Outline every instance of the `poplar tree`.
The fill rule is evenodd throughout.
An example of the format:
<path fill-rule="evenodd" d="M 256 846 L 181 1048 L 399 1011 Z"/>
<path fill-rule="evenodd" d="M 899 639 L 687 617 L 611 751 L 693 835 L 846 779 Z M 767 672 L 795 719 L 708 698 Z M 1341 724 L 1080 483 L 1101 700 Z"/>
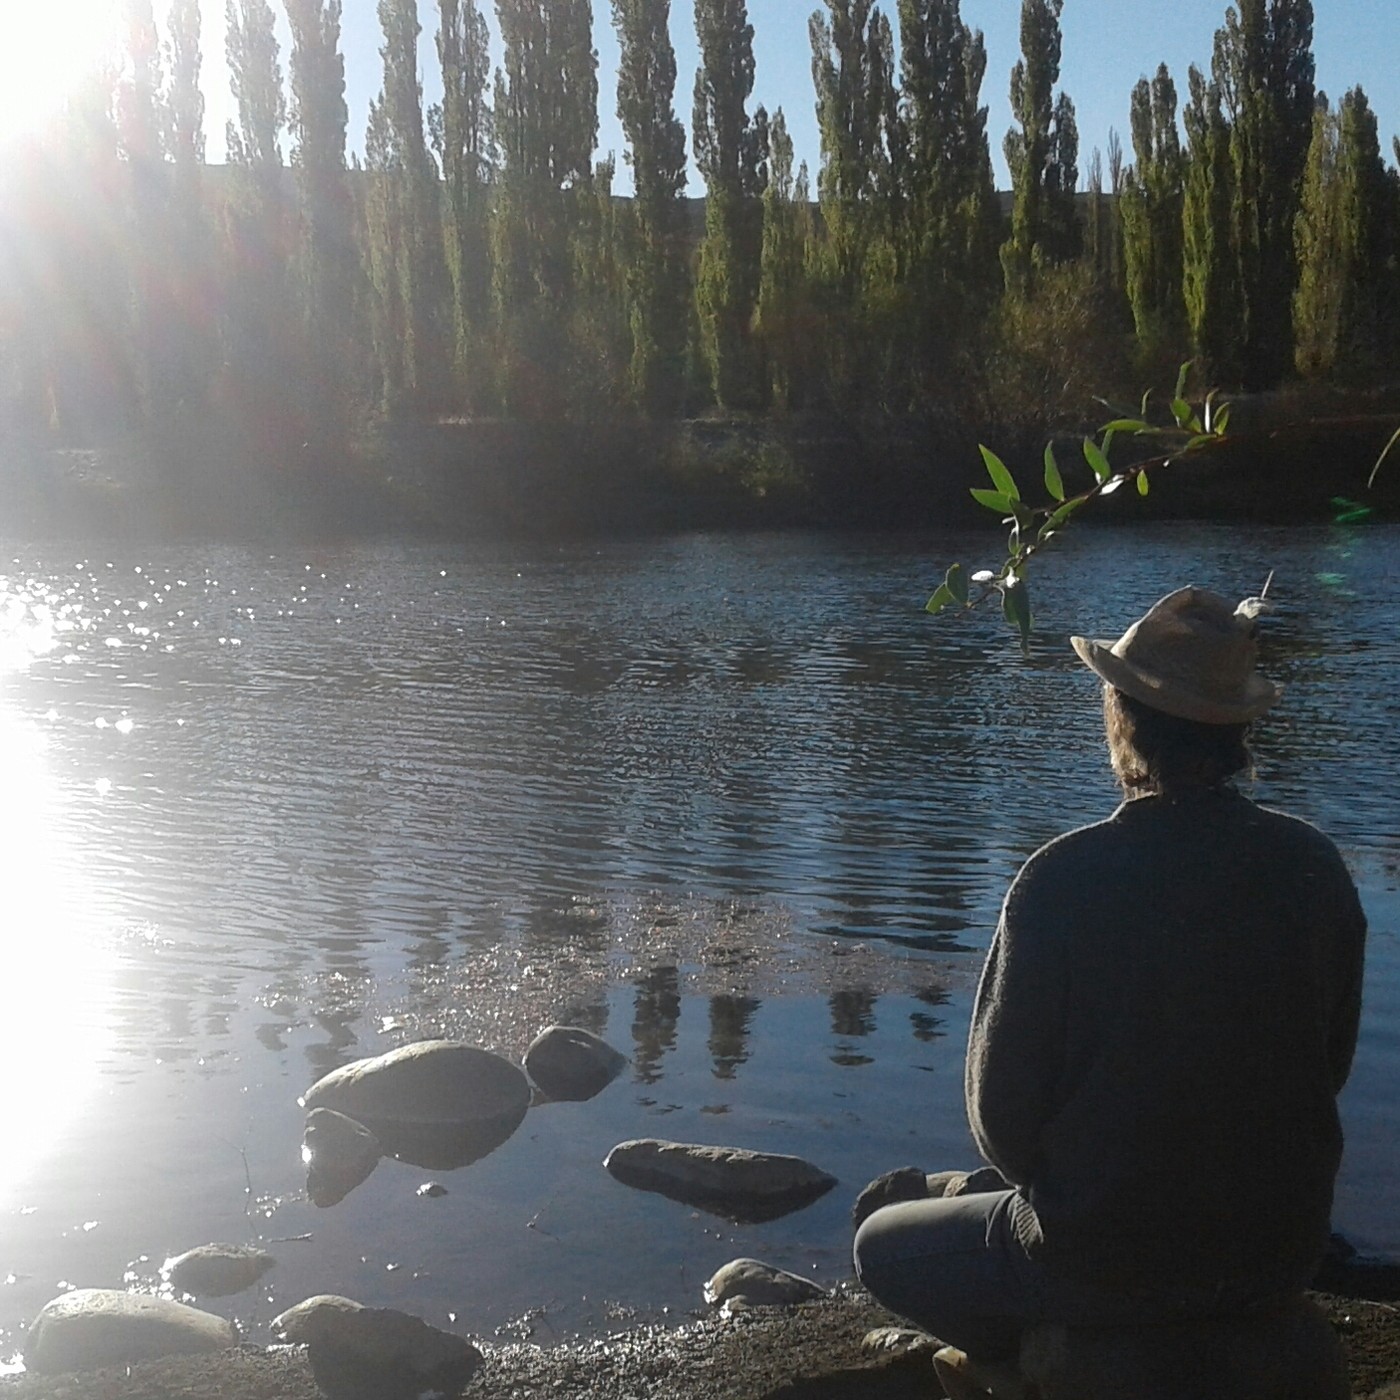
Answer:
<path fill-rule="evenodd" d="M 489 200 L 494 164 L 492 117 L 487 95 L 490 61 L 487 23 L 475 0 L 438 0 L 439 24 L 436 41 L 443 83 L 443 101 L 429 113 L 429 125 L 442 170 L 446 207 L 448 268 L 454 291 L 454 338 L 456 360 L 465 378 L 466 404 L 479 408 L 485 396 L 484 338 L 488 320 L 490 291 Z"/>
<path fill-rule="evenodd" d="M 226 294 L 224 299 L 225 399 L 248 430 L 261 435 L 259 449 L 269 450 L 292 433 L 286 417 L 290 404 L 289 382 L 295 358 L 288 334 L 294 323 L 290 317 L 288 271 L 290 232 L 281 144 L 287 116 L 279 47 L 275 34 L 273 13 L 267 0 L 226 0 L 226 57 L 236 112 L 225 128 L 231 183 L 225 223 Z"/>
<path fill-rule="evenodd" d="M 1363 89 L 1349 90 L 1334 116 L 1320 101 L 1315 114 L 1296 230 L 1299 283 L 1293 302 L 1297 369 L 1314 376 L 1336 373 L 1352 380 L 1374 377 L 1385 364 L 1393 327 L 1395 269 L 1391 263 L 1391 188 L 1380 153 L 1377 123 Z"/>
<path fill-rule="evenodd" d="M 1228 9 L 1225 26 L 1216 33 L 1213 69 L 1230 126 L 1231 173 L 1233 185 L 1231 231 L 1238 271 L 1242 382 L 1249 390 L 1273 387 L 1292 363 L 1291 294 L 1297 278 L 1294 233 L 1302 175 L 1312 131 L 1315 87 L 1312 48 L 1313 12 L 1310 0 L 1240 0 L 1238 11 Z"/>
<path fill-rule="evenodd" d="M 547 416 L 560 412 L 568 349 L 564 338 L 572 317 L 575 278 L 570 233 L 575 207 L 591 186 L 597 131 L 597 57 L 593 46 L 589 0 L 497 0 L 497 13 L 504 53 L 495 86 L 495 127 L 502 159 L 493 240 L 493 288 L 502 330 L 506 407 L 523 416 Z"/>
<path fill-rule="evenodd" d="M 345 96 L 344 59 L 340 49 L 341 0 L 285 0 L 292 41 L 290 58 L 291 100 L 289 115 L 298 188 L 299 212 L 296 261 L 300 292 L 301 330 L 311 373 L 317 435 L 326 437 L 343 429 L 352 372 L 348 347 L 357 340 L 352 309 L 358 258 L 353 244 L 352 211 L 346 168 L 348 112 Z"/>
<path fill-rule="evenodd" d="M 1229 127 L 1224 115 L 1220 87 L 1193 65 L 1189 71 L 1189 100 L 1183 112 L 1187 141 L 1183 195 L 1183 298 L 1192 348 L 1211 377 L 1223 381 L 1238 378 L 1240 361 L 1238 334 L 1239 277 L 1232 232 L 1233 182 Z"/>
<path fill-rule="evenodd" d="M 770 177 L 763 196 L 763 232 L 759 295 L 754 325 L 762 342 L 772 404 L 782 411 L 802 407 L 812 376 L 815 354 L 815 338 L 807 264 L 812 237 L 809 180 L 805 162 L 794 172 L 794 148 L 781 107 L 774 113 L 770 128 Z"/>
<path fill-rule="evenodd" d="M 906 263 L 912 291 L 911 311 L 922 372 L 929 381 L 941 374 L 944 349 L 985 312 L 995 274 L 998 218 L 986 128 L 987 108 L 979 104 L 987 57 L 982 34 L 962 22 L 958 0 L 899 0 L 901 47 L 900 115 L 903 127 Z"/>
<path fill-rule="evenodd" d="M 645 411 L 663 414 L 678 412 L 683 396 L 687 329 L 684 208 L 682 201 L 685 184 L 685 133 L 673 110 L 677 68 L 669 31 L 670 0 L 613 0 L 613 17 L 621 48 L 618 76 L 618 114 L 627 142 L 626 158 L 633 171 L 634 248 L 629 262 L 628 293 L 632 347 L 629 384 L 634 402 Z"/>
<path fill-rule="evenodd" d="M 1128 298 L 1139 342 L 1149 348 L 1173 346 L 1184 326 L 1185 310 L 1182 291 L 1184 163 L 1177 126 L 1177 93 L 1165 63 L 1150 82 L 1144 78 L 1135 86 L 1131 101 L 1131 127 L 1136 162 L 1127 175 L 1121 203 Z"/>
<path fill-rule="evenodd" d="M 767 116 L 760 106 L 751 120 L 746 107 L 754 82 L 753 33 L 744 0 L 695 0 L 695 20 L 701 59 L 695 82 L 692 133 L 694 158 L 706 184 L 705 233 L 699 255 L 696 296 L 702 347 L 715 400 L 724 408 L 754 406 L 761 396 L 761 377 L 750 332 L 759 289 L 762 233 L 760 201 L 766 184 Z"/>
<path fill-rule="evenodd" d="M 1062 94 L 1055 96 L 1061 61 L 1060 17 L 1064 0 L 1023 0 L 1020 27 L 1022 57 L 1013 68 L 1010 90 L 1011 104 L 1018 126 L 1007 133 L 1004 148 L 1013 183 L 1011 235 L 1001 252 L 1007 288 L 1020 293 L 1030 289 L 1036 267 L 1075 256 L 1073 195 L 1077 179 L 1077 134 L 1072 103 Z"/>
<path fill-rule="evenodd" d="M 397 298 L 402 308 L 402 335 L 383 364 L 386 405 L 393 411 L 436 412 L 447 406 L 447 380 L 441 308 L 447 303 L 447 281 L 437 174 L 426 148 L 421 86 L 417 66 L 417 42 L 420 30 L 415 0 L 379 0 L 378 13 L 384 41 L 380 50 L 384 77 L 377 103 L 376 148 L 381 186 L 383 222 L 377 223 L 372 236 L 393 244 L 393 259 L 381 254 L 375 286 L 379 298 Z"/>
<path fill-rule="evenodd" d="M 827 390 L 837 404 L 848 410 L 871 404 L 875 394 L 896 389 L 891 380 L 907 372 L 907 356 L 892 336 L 897 278 L 892 241 L 899 218 L 894 170 L 901 151 L 893 76 L 893 40 L 887 19 L 871 0 L 826 0 L 828 13 L 814 12 L 808 24 L 822 157 L 818 187 L 824 232 L 821 263 L 826 320 L 822 340 L 827 366 Z"/>

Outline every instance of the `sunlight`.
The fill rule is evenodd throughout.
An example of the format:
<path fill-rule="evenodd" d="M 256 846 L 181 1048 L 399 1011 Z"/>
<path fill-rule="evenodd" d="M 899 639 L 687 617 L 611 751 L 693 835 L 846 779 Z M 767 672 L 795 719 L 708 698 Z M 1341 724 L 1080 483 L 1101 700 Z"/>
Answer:
<path fill-rule="evenodd" d="M 0 1211 L 20 1205 L 12 1198 L 96 1085 L 100 1058 L 108 1039 L 106 995 L 113 954 L 96 936 L 91 899 L 80 872 L 66 854 L 61 828 L 62 796 L 47 763 L 44 730 L 6 705 L 3 687 L 37 656 L 56 648 L 67 619 L 41 598 L 0 578 L 0 771 L 6 778 L 0 805 L 0 1067 L 0 1128 L 5 1146 L 0 1153 Z"/>
<path fill-rule="evenodd" d="M 49 0 L 43 4 L 19 4 L 12 0 L 0 0 L 0 143 L 37 130 L 50 121 L 87 74 L 100 66 L 114 50 L 118 31 L 113 0 Z"/>

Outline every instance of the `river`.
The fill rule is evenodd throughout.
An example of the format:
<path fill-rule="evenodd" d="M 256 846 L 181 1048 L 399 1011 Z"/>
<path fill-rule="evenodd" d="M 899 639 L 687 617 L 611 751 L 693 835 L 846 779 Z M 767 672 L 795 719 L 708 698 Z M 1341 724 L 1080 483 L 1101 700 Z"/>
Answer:
<path fill-rule="evenodd" d="M 67 1286 L 154 1287 L 164 1257 L 205 1241 L 264 1242 L 279 1262 L 256 1289 L 217 1305 L 261 1342 L 272 1314 L 314 1292 L 341 1292 L 484 1337 L 555 1339 L 699 1309 L 701 1282 L 729 1257 L 754 1255 L 832 1284 L 848 1275 L 849 1202 L 868 1177 L 895 1165 L 970 1165 L 960 1074 L 971 992 L 1005 886 L 1024 857 L 1053 834 L 1112 810 L 1093 679 L 1071 656 L 1068 633 L 1114 636 L 1154 598 L 1187 581 L 1244 597 L 1275 570 L 1263 665 L 1288 693 L 1259 729 L 1253 796 L 1315 820 L 1334 836 L 1356 875 L 1372 924 L 1361 1050 L 1342 1104 L 1348 1141 L 1335 1221 L 1362 1248 L 1400 1255 L 1400 1001 L 1395 800 L 1397 527 L 1246 529 L 1191 525 L 1073 531 L 1033 578 L 1038 627 L 1026 657 L 993 610 L 930 620 L 921 607 L 946 562 L 994 563 L 994 536 L 702 535 L 608 544 L 279 548 L 0 545 L 0 968 L 5 1150 L 0 1159 L 0 1352 L 14 1354 L 36 1309 Z M 304 1199 L 299 1095 L 329 1067 L 424 1036 L 456 1036 L 513 1055 L 555 1019 L 591 1025 L 632 1059 L 622 1077 L 590 1103 L 538 1106 L 508 1143 L 472 1166 L 440 1173 L 388 1159 L 340 1205 L 320 1211 Z M 742 1227 L 615 1183 L 600 1165 L 613 1143 L 645 1135 L 800 1153 L 841 1179 L 830 1196 L 786 1219 Z"/>

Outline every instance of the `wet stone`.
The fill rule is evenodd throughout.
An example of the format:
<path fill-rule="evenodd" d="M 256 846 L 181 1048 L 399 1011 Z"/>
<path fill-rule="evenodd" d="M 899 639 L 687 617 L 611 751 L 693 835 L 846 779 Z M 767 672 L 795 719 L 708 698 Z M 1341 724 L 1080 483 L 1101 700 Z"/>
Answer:
<path fill-rule="evenodd" d="M 374 1133 L 363 1124 L 332 1109 L 318 1108 L 311 1111 L 307 1118 L 303 1141 L 302 1157 L 307 1169 L 307 1195 L 315 1206 L 324 1207 L 334 1206 L 373 1172 L 382 1155 L 382 1147 Z"/>
<path fill-rule="evenodd" d="M 580 1101 L 592 1098 L 610 1083 L 628 1062 L 627 1058 L 594 1033 L 582 1027 L 549 1026 L 538 1035 L 525 1052 L 524 1067 L 530 1078 L 549 1099 L 561 1101 Z"/>
<path fill-rule="evenodd" d="M 238 1293 L 256 1283 L 276 1262 L 273 1256 L 253 1246 L 212 1243 L 202 1245 L 166 1260 L 161 1269 L 161 1276 L 174 1290 L 197 1297 L 222 1297 Z"/>
<path fill-rule="evenodd" d="M 173 1300 L 106 1289 L 78 1289 L 58 1297 L 44 1306 L 31 1324 L 23 1352 L 26 1368 L 37 1373 L 52 1373 L 128 1365 L 158 1358 L 222 1351 L 237 1345 L 237 1332 L 232 1322 Z"/>
<path fill-rule="evenodd" d="M 742 1308 L 773 1306 L 791 1306 L 825 1297 L 826 1291 L 810 1280 L 751 1258 L 739 1258 L 721 1267 L 704 1285 L 703 1292 L 706 1302 L 728 1315 Z"/>
<path fill-rule="evenodd" d="M 317 1295 L 280 1314 L 271 1324 L 274 1335 L 287 1342 L 306 1345 L 311 1369 L 319 1387 L 332 1400 L 410 1400 L 428 1390 L 453 1396 L 463 1388 L 484 1361 L 481 1351 L 467 1339 L 435 1328 L 420 1318 L 391 1308 L 371 1308 L 337 1295 Z"/>
<path fill-rule="evenodd" d="M 836 1178 L 798 1157 L 736 1148 L 672 1142 L 659 1139 L 637 1139 L 616 1145 L 603 1163 L 612 1176 L 626 1185 L 654 1192 L 738 1222 L 758 1222 L 775 1219 L 811 1204 L 836 1184 Z"/>

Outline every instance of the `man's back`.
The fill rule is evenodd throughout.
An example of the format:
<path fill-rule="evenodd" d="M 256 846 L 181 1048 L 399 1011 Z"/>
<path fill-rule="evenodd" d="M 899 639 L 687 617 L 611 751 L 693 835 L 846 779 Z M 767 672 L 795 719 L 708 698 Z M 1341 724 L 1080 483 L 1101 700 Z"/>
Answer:
<path fill-rule="evenodd" d="M 1126 802 L 1108 821 L 1067 834 L 1034 856 L 1010 890 L 978 996 L 967 1069 L 969 1115 L 980 1150 L 1025 1190 L 1039 1220 L 1027 1248 L 1067 1276 L 1178 1291 L 1216 1280 L 1305 1282 L 1325 1241 L 1342 1140 L 1334 1101 L 1349 1068 L 1356 1037 L 1365 924 L 1353 885 L 1331 841 L 1307 824 L 1256 806 L 1226 787 Z"/>

